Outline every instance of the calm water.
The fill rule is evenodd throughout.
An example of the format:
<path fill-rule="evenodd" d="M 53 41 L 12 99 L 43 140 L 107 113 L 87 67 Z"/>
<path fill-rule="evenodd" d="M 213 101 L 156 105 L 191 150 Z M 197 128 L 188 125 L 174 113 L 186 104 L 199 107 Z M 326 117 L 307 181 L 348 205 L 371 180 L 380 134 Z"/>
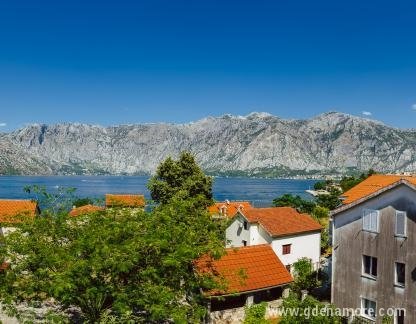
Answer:
<path fill-rule="evenodd" d="M 105 193 L 143 193 L 145 197 L 151 198 L 146 186 L 149 177 L 123 176 L 0 176 L 0 198 L 29 198 L 28 194 L 23 192 L 24 185 L 35 185 L 45 186 L 51 193 L 59 187 L 69 187 L 76 188 L 76 195 L 82 197 L 103 198 Z M 242 178 L 215 178 L 213 190 L 215 200 L 245 200 L 250 201 L 253 205 L 258 207 L 270 205 L 273 199 L 286 193 L 298 194 L 306 198 L 310 197 L 304 192 L 314 185 L 315 180 L 264 179 Z"/>

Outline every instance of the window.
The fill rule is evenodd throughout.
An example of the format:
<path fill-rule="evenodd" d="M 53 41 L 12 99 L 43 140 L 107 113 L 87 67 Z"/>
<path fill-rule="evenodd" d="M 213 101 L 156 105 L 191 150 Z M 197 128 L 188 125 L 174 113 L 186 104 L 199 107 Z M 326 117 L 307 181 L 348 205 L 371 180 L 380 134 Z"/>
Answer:
<path fill-rule="evenodd" d="M 406 212 L 402 211 L 396 211 L 396 215 L 395 234 L 396 236 L 400 236 L 402 237 L 406 236 Z"/>
<path fill-rule="evenodd" d="M 362 315 L 363 315 L 369 318 L 374 319 L 376 318 L 376 303 L 375 301 L 364 298 L 363 297 L 361 301 Z"/>
<path fill-rule="evenodd" d="M 248 230 L 248 222 L 246 221 L 244 221 L 243 226 L 244 230 Z"/>
<path fill-rule="evenodd" d="M 282 245 L 282 253 L 283 255 L 290 254 L 291 252 L 291 244 L 285 244 L 287 245 Z"/>
<path fill-rule="evenodd" d="M 368 209 L 364 209 L 363 212 L 363 230 L 373 232 L 378 232 L 379 226 L 379 211 L 375 210 Z"/>
<path fill-rule="evenodd" d="M 405 286 L 405 264 L 403 263 L 396 262 L 395 265 L 395 285 L 403 287 Z"/>
<path fill-rule="evenodd" d="M 242 241 L 243 246 L 247 246 L 247 241 L 245 240 Z"/>
<path fill-rule="evenodd" d="M 285 266 L 288 272 L 291 273 L 291 265 L 289 264 Z"/>
<path fill-rule="evenodd" d="M 365 255 L 363 255 L 363 274 L 368 275 L 373 277 L 377 277 L 377 258 Z"/>
<path fill-rule="evenodd" d="M 397 309 L 395 312 L 395 322 L 393 323 L 398 324 L 404 324 L 405 314 L 405 310 L 403 309 Z"/>

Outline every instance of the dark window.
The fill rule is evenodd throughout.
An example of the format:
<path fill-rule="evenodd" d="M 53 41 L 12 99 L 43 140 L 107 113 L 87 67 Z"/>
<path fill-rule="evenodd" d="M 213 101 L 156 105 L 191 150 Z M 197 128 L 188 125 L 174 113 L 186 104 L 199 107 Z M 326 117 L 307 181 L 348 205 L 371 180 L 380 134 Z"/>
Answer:
<path fill-rule="evenodd" d="M 248 222 L 246 221 L 244 221 L 243 226 L 246 231 L 248 228 Z"/>
<path fill-rule="evenodd" d="M 291 244 L 285 244 L 287 245 L 282 245 L 282 253 L 283 255 L 288 254 L 292 253 L 291 252 Z"/>
<path fill-rule="evenodd" d="M 362 301 L 362 310 L 364 314 L 365 315 L 371 318 L 375 319 L 376 315 L 376 302 L 365 298 L 363 298 Z"/>
<path fill-rule="evenodd" d="M 404 324 L 405 314 L 405 310 L 403 309 L 397 309 L 396 312 L 396 319 L 395 323 L 398 324 Z"/>
<path fill-rule="evenodd" d="M 247 241 L 245 240 L 242 241 L 243 246 L 247 246 Z"/>
<path fill-rule="evenodd" d="M 395 266 L 395 274 L 396 282 L 394 282 L 398 285 L 403 286 L 405 285 L 405 264 L 403 263 L 396 263 Z"/>
<path fill-rule="evenodd" d="M 365 255 L 363 255 L 363 273 L 370 276 L 377 277 L 377 258 Z"/>
<path fill-rule="evenodd" d="M 286 268 L 289 273 L 291 272 L 291 265 L 289 264 L 290 265 L 286 265 Z"/>

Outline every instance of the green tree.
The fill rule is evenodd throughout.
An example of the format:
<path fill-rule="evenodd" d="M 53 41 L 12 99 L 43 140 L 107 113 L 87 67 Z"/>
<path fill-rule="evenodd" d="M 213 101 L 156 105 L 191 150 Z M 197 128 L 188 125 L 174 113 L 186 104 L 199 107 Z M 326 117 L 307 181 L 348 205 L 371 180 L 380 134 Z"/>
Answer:
<path fill-rule="evenodd" d="M 329 191 L 329 194 L 325 194 L 319 195 L 316 199 L 316 204 L 319 206 L 324 207 L 330 210 L 332 210 L 336 208 L 341 204 L 341 199 L 340 201 L 339 197 L 341 193 L 339 190 L 334 188 Z"/>
<path fill-rule="evenodd" d="M 7 260 L 11 265 L 8 270 L 0 274 L 0 302 L 11 307 L 22 302 L 30 304 L 53 300 L 64 310 L 74 307 L 80 309 L 84 322 L 166 322 L 193 323 L 200 322 L 206 312 L 201 289 L 213 289 L 222 284 L 207 276 L 195 273 L 194 260 L 207 253 L 217 259 L 224 251 L 223 234 L 204 208 L 194 208 L 209 200 L 205 194 L 211 192 L 210 178 L 205 178 L 198 172 L 199 168 L 194 167 L 189 178 L 184 178 L 185 184 L 168 198 L 160 196 L 163 202 L 150 211 L 130 210 L 116 208 L 72 218 L 62 209 L 53 209 L 32 221 L 16 224 L 17 229 L 5 237 L 5 244 L 0 245 L 0 261 Z M 183 167 L 191 161 L 189 154 L 183 154 L 179 164 Z M 197 190 L 198 185 L 204 186 L 201 190 Z"/>
<path fill-rule="evenodd" d="M 79 207 L 87 205 L 94 204 L 94 200 L 90 198 L 78 198 L 74 200 L 73 199 L 72 205 L 76 207 Z"/>
<path fill-rule="evenodd" d="M 347 176 L 342 178 L 340 182 L 340 185 L 343 191 L 343 192 L 347 191 L 353 187 L 360 183 L 372 175 L 376 174 L 377 173 L 375 170 L 371 169 L 366 173 L 363 173 L 359 176 L 358 177 L 354 176 Z"/>
<path fill-rule="evenodd" d="M 342 324 L 342 318 L 335 308 L 331 305 L 322 303 L 310 296 L 306 296 L 302 301 L 296 294 L 290 294 L 287 298 L 283 299 L 282 310 L 283 315 L 280 320 L 279 324 Z"/>
<path fill-rule="evenodd" d="M 66 212 L 72 208 L 74 204 L 72 204 L 75 199 L 74 195 L 76 190 L 75 188 L 59 187 L 52 192 L 47 191 L 45 186 L 34 185 L 24 186 L 24 192 L 28 194 L 38 202 L 41 207 L 42 213 L 44 214 L 48 213 L 55 214 Z"/>
<path fill-rule="evenodd" d="M 303 290 L 310 291 L 318 286 L 319 283 L 318 278 L 318 274 L 313 270 L 313 266 L 309 258 L 301 258 L 293 264 L 294 281 L 292 284 L 292 290 L 300 296 Z"/>
<path fill-rule="evenodd" d="M 264 302 L 258 304 L 254 304 L 248 307 L 246 305 L 245 309 L 245 313 L 244 324 L 265 324 L 270 323 L 265 319 L 267 304 Z"/>
<path fill-rule="evenodd" d="M 173 199 L 187 199 L 192 198 L 195 203 L 198 207 L 205 208 L 213 204 L 212 195 L 212 178 L 204 174 L 202 170 L 197 164 L 193 155 L 188 152 L 183 152 L 177 161 L 169 157 L 159 165 L 154 176 L 149 180 L 148 187 L 151 193 L 151 196 L 154 201 L 161 204 L 166 204 Z"/>
<path fill-rule="evenodd" d="M 118 321 L 126 319 L 141 322 L 174 320 L 180 322 L 198 322 L 205 313 L 199 288 L 212 288 L 214 283 L 193 273 L 193 261 L 201 255 L 209 253 L 218 256 L 222 253 L 223 241 L 208 213 L 196 210 L 192 201 L 172 200 L 169 204 L 157 207 L 152 212 L 111 210 L 70 219 L 65 215 L 54 215 L 50 214 L 36 218 L 32 223 L 22 223 L 15 232 L 9 234 L 5 239 L 5 245 L 0 247 L 2 259 L 10 262 L 11 268 L 0 276 L 0 298 L 3 303 L 11 304 L 15 302 L 39 303 L 53 298 L 64 310 L 76 305 L 81 311 L 85 321 L 95 322 L 106 316 L 110 315 Z"/>
<path fill-rule="evenodd" d="M 298 195 L 295 196 L 291 194 L 285 194 L 280 197 L 274 199 L 273 202 L 273 206 L 278 207 L 292 207 L 297 209 L 301 212 L 306 213 L 312 213 L 312 212 L 316 205 L 313 201 L 311 201 L 303 199 Z"/>

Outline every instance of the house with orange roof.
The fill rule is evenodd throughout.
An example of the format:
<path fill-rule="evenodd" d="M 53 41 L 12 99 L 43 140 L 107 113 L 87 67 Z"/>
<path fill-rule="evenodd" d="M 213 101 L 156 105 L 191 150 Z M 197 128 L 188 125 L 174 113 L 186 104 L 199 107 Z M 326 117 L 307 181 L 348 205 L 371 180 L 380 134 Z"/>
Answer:
<path fill-rule="evenodd" d="M 214 290 L 204 292 L 209 302 L 209 308 L 211 312 L 217 312 L 229 309 L 234 309 L 257 303 L 264 301 L 273 301 L 281 298 L 284 288 L 294 280 L 283 264 L 276 255 L 270 245 L 264 244 L 237 248 L 228 248 L 223 256 L 219 259 L 215 260 L 210 257 L 206 256 L 201 257 L 195 264 L 197 273 L 212 276 L 217 280 L 221 288 Z"/>
<path fill-rule="evenodd" d="M 104 208 L 103 207 L 90 204 L 89 204 L 82 206 L 78 207 L 74 207 L 69 213 L 69 216 L 74 217 L 80 216 L 93 213 L 99 212 L 104 210 Z"/>
<path fill-rule="evenodd" d="M 320 241 L 322 226 L 309 215 L 300 213 L 296 209 L 289 207 L 272 207 L 270 208 L 253 208 L 238 212 L 234 220 L 226 230 L 227 247 L 235 247 L 250 246 L 262 244 L 270 244 L 275 253 L 283 263 L 289 270 L 292 264 L 301 258 L 309 258 L 313 264 L 314 268 L 318 268 L 320 263 Z"/>
<path fill-rule="evenodd" d="M 32 200 L 22 200 L 4 199 L 0 199 L 0 235 L 3 235 L 13 228 L 13 225 L 21 222 L 28 219 L 32 219 L 41 212 L 37 202 Z"/>
<path fill-rule="evenodd" d="M 416 177 L 409 176 L 376 174 L 371 176 L 343 194 L 343 204 L 331 212 L 332 240 L 332 284 L 331 298 L 336 307 L 361 309 L 361 316 L 375 323 L 383 323 L 382 309 L 391 309 L 394 323 L 416 323 L 416 203 Z"/>
<path fill-rule="evenodd" d="M 106 208 L 144 208 L 145 206 L 145 200 L 144 195 L 134 194 L 106 194 L 105 197 L 105 204 Z"/>
<path fill-rule="evenodd" d="M 232 201 L 226 200 L 223 202 L 217 202 L 213 205 L 207 208 L 210 214 L 214 218 L 227 218 L 231 219 L 235 217 L 239 210 L 243 211 L 252 208 L 252 205 L 247 201 Z"/>

